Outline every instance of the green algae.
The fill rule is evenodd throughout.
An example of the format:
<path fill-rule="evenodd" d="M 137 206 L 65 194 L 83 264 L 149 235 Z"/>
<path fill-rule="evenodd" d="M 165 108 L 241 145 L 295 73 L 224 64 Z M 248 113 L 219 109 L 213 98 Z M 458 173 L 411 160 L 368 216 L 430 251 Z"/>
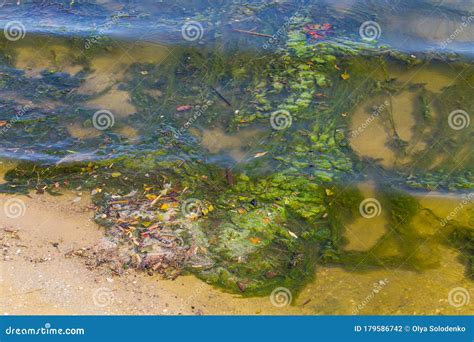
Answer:
<path fill-rule="evenodd" d="M 466 273 L 469 278 L 474 279 L 474 229 L 467 227 L 456 227 L 449 236 L 449 242 L 460 250 L 461 254 L 460 255 L 461 261 L 466 264 Z"/>

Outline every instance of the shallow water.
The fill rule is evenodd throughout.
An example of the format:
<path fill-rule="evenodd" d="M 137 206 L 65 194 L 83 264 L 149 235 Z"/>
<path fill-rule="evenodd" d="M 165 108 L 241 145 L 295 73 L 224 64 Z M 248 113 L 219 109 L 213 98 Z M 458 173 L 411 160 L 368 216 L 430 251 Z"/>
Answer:
<path fill-rule="evenodd" d="M 474 20 L 468 2 L 403 1 L 399 3 L 343 0 L 339 1 L 253 1 L 215 6 L 205 1 L 191 5 L 183 1 L 167 2 L 73 1 L 68 4 L 56 2 L 5 1 L 0 9 L 0 26 L 16 21 L 22 23 L 24 37 L 0 39 L 0 155 L 3 169 L 11 171 L 2 190 L 17 193 L 40 188 L 50 190 L 64 180 L 52 171 L 57 167 L 80 167 L 73 177 L 85 177 L 78 189 L 100 188 L 116 196 L 143 189 L 147 199 L 157 199 L 153 191 L 164 194 L 167 181 L 174 186 L 171 197 L 180 203 L 189 196 L 217 209 L 187 226 L 198 225 L 204 241 L 192 241 L 206 258 L 216 257 L 219 266 L 231 271 L 225 276 L 204 270 L 198 276 L 231 292 L 265 295 L 279 280 L 293 291 L 303 313 L 411 313 L 402 306 L 421 312 L 437 313 L 446 311 L 411 298 L 408 305 L 396 294 L 402 290 L 405 276 L 413 289 L 417 283 L 427 284 L 425 293 L 445 298 L 452 287 L 472 287 L 473 171 L 472 89 L 474 85 Z M 371 306 L 356 307 L 371 292 L 373 283 L 390 277 L 390 286 L 383 285 Z M 377 40 L 362 39 L 361 24 L 376 21 Z M 199 38 L 186 36 L 182 26 L 192 19 Z M 438 271 L 447 272 L 454 267 L 457 273 L 438 286 Z M 326 306 L 316 299 L 307 307 L 300 302 L 306 297 L 330 297 Z M 340 292 L 331 289 L 333 282 L 341 283 L 354 281 Z M 278 109 L 292 114 L 273 121 Z M 363 213 L 367 199 L 376 212 Z M 244 267 L 249 260 L 256 263 L 254 271 Z M 469 305 L 464 305 L 459 312 L 469 312 Z"/>

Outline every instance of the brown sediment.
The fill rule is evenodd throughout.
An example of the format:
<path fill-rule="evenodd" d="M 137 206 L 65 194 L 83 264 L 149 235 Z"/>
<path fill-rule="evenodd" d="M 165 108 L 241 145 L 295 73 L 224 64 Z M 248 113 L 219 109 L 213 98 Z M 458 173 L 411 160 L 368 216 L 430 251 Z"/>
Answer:
<path fill-rule="evenodd" d="M 412 91 L 404 90 L 392 96 L 388 95 L 380 96 L 365 103 L 356 108 L 351 118 L 351 134 L 349 134 L 349 141 L 356 154 L 365 158 L 370 158 L 386 168 L 401 167 L 412 162 L 415 154 L 424 151 L 428 146 L 427 139 L 432 131 L 434 126 L 424 124 L 418 104 L 421 95 L 420 91 Z M 389 104 L 378 113 L 376 108 L 381 106 L 387 100 Z M 430 107 L 434 119 L 438 119 L 438 112 Z M 396 141 L 401 141 L 404 145 L 403 149 L 397 146 Z"/>
<path fill-rule="evenodd" d="M 228 152 L 231 157 L 238 161 L 240 161 L 246 157 L 250 157 L 250 155 L 247 156 L 245 148 L 252 145 L 258 138 L 261 134 L 261 131 L 257 129 L 245 129 L 233 134 L 226 134 L 222 128 L 213 128 L 211 129 L 206 129 L 201 132 L 193 129 L 192 133 L 201 137 L 201 145 L 212 153 Z"/>
<path fill-rule="evenodd" d="M 389 99 L 386 95 L 385 97 L 380 97 L 374 100 L 364 104 L 355 109 L 354 113 L 351 117 L 351 132 L 357 132 L 361 129 L 360 133 L 353 135 L 349 135 L 349 140 L 352 147 L 357 154 L 363 157 L 369 157 L 375 159 L 382 165 L 388 167 L 393 166 L 397 158 L 395 152 L 389 148 L 390 136 L 391 127 L 386 122 L 387 111 L 391 110 L 390 104 L 384 108 L 382 112 L 376 111 L 375 107 L 379 106 Z"/>
<path fill-rule="evenodd" d="M 105 94 L 93 100 L 87 102 L 88 107 L 99 110 L 101 109 L 105 109 L 112 112 L 114 116 L 121 117 L 125 117 L 130 115 L 136 112 L 136 108 L 132 104 L 130 99 L 130 95 L 128 91 L 120 90 L 114 87 Z"/>
<path fill-rule="evenodd" d="M 26 46 L 21 46 L 15 49 L 16 56 L 15 61 L 15 67 L 25 71 L 26 76 L 31 77 L 36 77 L 40 76 L 41 72 L 45 70 L 50 71 L 65 72 L 74 75 L 83 69 L 83 66 L 74 63 L 73 58 L 72 51 L 69 47 L 57 44 L 48 44 L 48 46 L 42 48 Z"/>
<path fill-rule="evenodd" d="M 436 93 L 440 93 L 446 87 L 450 86 L 456 80 L 459 73 L 455 69 L 451 69 L 435 65 L 429 65 L 423 64 L 419 66 L 408 68 L 406 66 L 394 64 L 389 64 L 388 69 L 390 76 L 395 78 L 398 84 L 402 85 L 415 84 L 422 84 L 426 90 Z"/>
<path fill-rule="evenodd" d="M 101 131 L 98 130 L 93 127 L 83 127 L 82 123 L 73 123 L 66 126 L 67 129 L 69 134 L 74 138 L 83 139 L 88 139 L 97 137 L 101 135 Z"/>

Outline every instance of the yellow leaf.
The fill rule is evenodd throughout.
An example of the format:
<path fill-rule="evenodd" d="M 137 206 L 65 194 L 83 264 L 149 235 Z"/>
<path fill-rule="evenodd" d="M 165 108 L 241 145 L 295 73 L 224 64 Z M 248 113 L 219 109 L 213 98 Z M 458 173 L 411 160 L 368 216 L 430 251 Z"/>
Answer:
<path fill-rule="evenodd" d="M 169 207 L 170 206 L 166 203 L 163 203 L 160 207 L 161 210 L 167 210 Z"/>
<path fill-rule="evenodd" d="M 259 244 L 261 241 L 261 239 L 257 237 L 252 237 L 251 239 L 250 237 L 250 242 L 253 244 Z"/>
<path fill-rule="evenodd" d="M 346 80 L 350 78 L 350 75 L 345 71 L 342 75 L 341 73 L 341 78 L 344 80 Z"/>
<path fill-rule="evenodd" d="M 154 200 L 157 196 L 153 194 L 146 194 L 145 197 L 149 200 Z"/>
<path fill-rule="evenodd" d="M 335 193 L 333 191 L 329 189 L 325 189 L 326 195 L 329 196 L 333 195 Z"/>

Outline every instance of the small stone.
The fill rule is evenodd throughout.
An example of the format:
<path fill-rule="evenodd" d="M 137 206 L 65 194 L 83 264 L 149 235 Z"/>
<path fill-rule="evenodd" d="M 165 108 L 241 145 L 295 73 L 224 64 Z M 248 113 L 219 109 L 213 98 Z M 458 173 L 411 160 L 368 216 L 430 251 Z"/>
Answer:
<path fill-rule="evenodd" d="M 268 271 L 265 273 L 265 277 L 268 279 L 271 279 L 277 276 L 277 273 L 273 271 Z"/>
<path fill-rule="evenodd" d="M 244 282 L 240 281 L 236 283 L 238 284 L 237 285 L 241 292 L 244 292 L 247 286 Z"/>

